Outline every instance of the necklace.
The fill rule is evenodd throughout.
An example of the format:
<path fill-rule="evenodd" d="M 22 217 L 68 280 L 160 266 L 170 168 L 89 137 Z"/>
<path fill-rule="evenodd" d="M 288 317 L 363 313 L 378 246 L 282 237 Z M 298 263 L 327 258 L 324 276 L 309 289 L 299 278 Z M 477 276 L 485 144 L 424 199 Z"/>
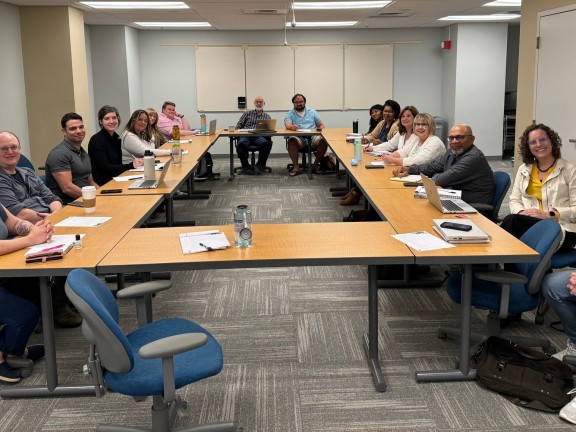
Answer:
<path fill-rule="evenodd" d="M 536 162 L 537 168 L 539 172 L 545 173 L 551 169 L 556 163 L 557 159 L 555 158 L 552 164 L 546 169 L 542 170 L 539 166 L 539 162 L 537 160 Z"/>

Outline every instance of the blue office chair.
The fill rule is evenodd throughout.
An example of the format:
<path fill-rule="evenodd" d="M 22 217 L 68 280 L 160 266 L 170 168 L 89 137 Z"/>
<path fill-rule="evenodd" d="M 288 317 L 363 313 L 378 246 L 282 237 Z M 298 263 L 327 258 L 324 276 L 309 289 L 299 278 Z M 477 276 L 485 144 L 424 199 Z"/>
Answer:
<path fill-rule="evenodd" d="M 540 254 L 540 261 L 514 264 L 515 272 L 499 270 L 490 271 L 485 268 L 477 268 L 472 278 L 472 306 L 489 310 L 486 327 L 486 334 L 480 334 L 473 332 L 471 336 L 472 343 L 478 343 L 490 336 L 498 336 L 500 332 L 500 320 L 506 318 L 511 314 L 518 314 L 535 309 L 538 305 L 542 280 L 549 268 L 551 256 L 561 242 L 561 230 L 559 224 L 551 220 L 542 220 L 529 229 L 520 240 Z M 446 281 L 447 293 L 454 302 L 460 304 L 461 296 L 462 272 L 454 272 Z M 531 338 L 512 338 L 516 342 L 528 346 L 541 347 L 546 351 L 554 351 L 548 340 Z M 456 336 L 460 334 L 459 330 L 444 327 L 440 327 L 438 331 L 438 337 L 443 339 L 450 335 Z"/>
<path fill-rule="evenodd" d="M 97 393 L 99 397 L 105 388 L 118 393 L 138 398 L 153 396 L 152 419 L 151 429 L 145 429 L 108 425 L 99 426 L 97 431 L 114 431 L 121 430 L 163 432 L 170 431 L 177 412 L 186 409 L 186 404 L 176 394 L 176 389 L 219 373 L 223 366 L 223 357 L 220 345 L 209 332 L 194 322 L 179 318 L 164 319 L 146 324 L 125 336 L 119 325 L 119 311 L 116 301 L 105 284 L 94 275 L 82 269 L 74 269 L 68 276 L 66 286 L 67 295 L 84 319 L 82 330 L 85 337 L 92 345 L 88 368 L 93 378 L 99 382 Z M 241 430 L 232 422 L 187 427 L 178 430 L 191 431 L 235 432 Z"/>
<path fill-rule="evenodd" d="M 476 203 L 470 203 L 473 207 L 494 222 L 498 222 L 498 217 L 501 205 L 509 188 L 510 188 L 511 182 L 510 176 L 506 172 L 496 171 L 492 173 L 495 185 L 495 190 L 493 200 L 491 205 Z"/>
<path fill-rule="evenodd" d="M 17 165 L 18 167 L 22 167 L 29 168 L 35 171 L 35 168 L 31 162 L 27 157 L 22 154 L 21 154 Z M 39 177 L 45 184 L 46 179 L 46 175 L 40 175 Z M 44 169 L 44 167 L 40 167 L 40 169 Z"/>

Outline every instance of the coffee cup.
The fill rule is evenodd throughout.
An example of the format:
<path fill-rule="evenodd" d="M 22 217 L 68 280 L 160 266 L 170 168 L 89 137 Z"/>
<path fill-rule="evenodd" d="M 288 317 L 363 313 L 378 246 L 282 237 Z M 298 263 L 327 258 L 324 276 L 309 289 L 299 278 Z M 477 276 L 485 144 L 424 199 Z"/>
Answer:
<path fill-rule="evenodd" d="M 235 130 L 235 126 L 229 126 L 228 128 L 229 132 L 234 132 Z"/>
<path fill-rule="evenodd" d="M 85 213 L 90 213 L 95 212 L 96 200 L 96 190 L 95 186 L 83 186 L 82 189 L 82 195 L 84 206 Z"/>

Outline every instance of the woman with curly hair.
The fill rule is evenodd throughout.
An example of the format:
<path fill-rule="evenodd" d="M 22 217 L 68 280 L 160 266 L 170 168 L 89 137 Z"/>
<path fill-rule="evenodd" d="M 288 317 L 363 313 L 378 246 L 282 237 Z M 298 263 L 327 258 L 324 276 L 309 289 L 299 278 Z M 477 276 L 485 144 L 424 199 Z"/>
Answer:
<path fill-rule="evenodd" d="M 569 251 L 576 243 L 576 225 L 574 221 L 576 217 L 576 165 L 566 160 L 561 157 L 561 139 L 555 131 L 543 124 L 533 124 L 526 128 L 520 139 L 519 149 L 523 164 L 518 170 L 509 202 L 511 214 L 502 221 L 501 227 L 518 238 L 533 225 L 543 219 L 554 219 L 560 224 L 563 234 L 562 242 L 558 251 Z"/>

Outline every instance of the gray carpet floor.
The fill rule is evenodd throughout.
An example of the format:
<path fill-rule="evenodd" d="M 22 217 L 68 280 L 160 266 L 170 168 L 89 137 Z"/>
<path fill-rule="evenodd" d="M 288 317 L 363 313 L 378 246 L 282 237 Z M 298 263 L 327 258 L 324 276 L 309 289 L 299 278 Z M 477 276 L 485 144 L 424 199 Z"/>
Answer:
<path fill-rule="evenodd" d="M 188 413 L 177 421 L 178 426 L 234 419 L 249 432 L 378 431 L 448 431 L 573 430 L 575 426 L 562 421 L 557 415 L 520 408 L 498 395 L 481 388 L 476 382 L 416 383 L 414 373 L 418 370 L 452 368 L 457 360 L 458 340 L 439 340 L 436 335 L 438 325 L 459 326 L 459 307 L 451 302 L 442 288 L 384 289 L 379 290 L 379 336 L 381 364 L 389 388 L 384 394 L 375 391 L 361 344 L 361 336 L 367 329 L 367 272 L 362 266 L 340 267 L 266 268 L 251 270 L 173 272 L 173 288 L 156 296 L 154 303 L 155 318 L 180 316 L 195 320 L 213 332 L 223 346 L 226 364 L 221 374 L 180 390 L 179 394 L 189 402 Z M 232 209 L 239 204 L 249 204 L 253 210 L 255 223 L 323 222 L 338 221 L 353 208 L 340 206 L 338 198 L 332 197 L 329 188 L 345 183 L 331 175 L 321 175 L 310 181 L 304 176 L 288 178 L 286 168 L 287 158 L 271 158 L 273 173 L 261 176 L 239 176 L 232 182 L 227 181 L 227 159 L 215 159 L 215 170 L 222 173 L 222 180 L 195 184 L 198 189 L 212 189 L 211 199 L 176 202 L 176 216 L 182 219 L 194 218 L 199 225 L 227 224 L 232 222 Z M 150 401 L 139 402 L 108 392 L 103 398 L 85 397 L 18 400 L 0 400 L 0 432 L 27 431 L 94 431 L 97 424 L 104 422 L 145 426 L 149 423 Z M 83 383 L 82 366 L 86 361 L 88 348 L 79 329 L 57 329 L 56 336 L 61 383 Z M 539 335 L 550 338 L 558 347 L 565 344 L 565 336 L 547 325 L 535 326 L 533 313 L 525 313 L 520 321 L 503 330 L 503 335 Z M 121 301 L 121 323 L 127 331 L 136 327 L 134 308 L 131 302 Z M 45 383 L 44 362 L 39 362 L 31 378 L 23 380 L 22 384 Z M 485 312 L 474 310 L 472 328 L 482 330 Z M 511 170 L 511 162 L 494 162 L 495 169 Z M 445 268 L 434 268 L 426 278 L 441 276 Z M 33 342 L 41 342 L 42 335 L 33 335 Z M 310 239 L 311 247 L 323 238 Z"/>

